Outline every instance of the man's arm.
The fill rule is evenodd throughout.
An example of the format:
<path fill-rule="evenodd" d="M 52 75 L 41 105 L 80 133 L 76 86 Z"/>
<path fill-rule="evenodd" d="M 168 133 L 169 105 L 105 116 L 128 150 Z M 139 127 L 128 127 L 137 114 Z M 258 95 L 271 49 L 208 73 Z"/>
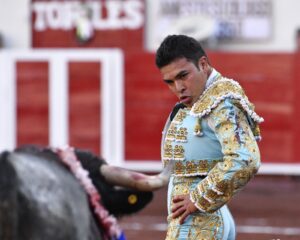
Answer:
<path fill-rule="evenodd" d="M 260 165 L 260 153 L 255 139 L 244 111 L 240 109 L 238 103 L 234 100 L 227 98 L 217 106 L 208 117 L 209 124 L 214 131 L 222 147 L 222 151 L 224 155 L 223 162 L 219 162 L 209 173 L 205 179 L 200 182 L 197 186 L 190 194 L 190 199 L 201 212 L 214 212 L 225 204 L 240 190 L 241 190 L 257 171 Z"/>

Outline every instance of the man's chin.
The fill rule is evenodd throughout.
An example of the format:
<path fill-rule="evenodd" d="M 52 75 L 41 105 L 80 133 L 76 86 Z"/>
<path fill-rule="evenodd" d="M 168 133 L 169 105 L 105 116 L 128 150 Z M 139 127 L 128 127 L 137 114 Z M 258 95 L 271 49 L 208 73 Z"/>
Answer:
<path fill-rule="evenodd" d="M 193 104 L 192 101 L 180 101 L 180 103 L 187 107 L 192 107 Z"/>

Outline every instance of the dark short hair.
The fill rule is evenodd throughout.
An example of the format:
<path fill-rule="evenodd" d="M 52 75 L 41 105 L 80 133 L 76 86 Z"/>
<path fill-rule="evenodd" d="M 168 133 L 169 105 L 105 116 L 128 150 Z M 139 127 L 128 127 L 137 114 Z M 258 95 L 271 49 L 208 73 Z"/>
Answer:
<path fill-rule="evenodd" d="M 191 37 L 184 35 L 168 35 L 163 41 L 159 47 L 156 52 L 156 65 L 159 69 L 167 65 L 173 61 L 180 58 L 185 58 L 189 61 L 193 62 L 198 67 L 198 60 L 203 56 L 207 56 L 200 43 L 195 39 Z"/>

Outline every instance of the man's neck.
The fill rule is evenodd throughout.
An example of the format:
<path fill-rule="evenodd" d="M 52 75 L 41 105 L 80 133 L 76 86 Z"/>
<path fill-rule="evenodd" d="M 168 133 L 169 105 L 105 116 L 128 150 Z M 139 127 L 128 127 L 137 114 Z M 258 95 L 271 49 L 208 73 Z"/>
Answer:
<path fill-rule="evenodd" d="M 210 73 L 206 82 L 205 88 L 209 87 L 215 80 L 217 75 L 220 74 L 213 68 L 211 68 L 210 71 Z"/>

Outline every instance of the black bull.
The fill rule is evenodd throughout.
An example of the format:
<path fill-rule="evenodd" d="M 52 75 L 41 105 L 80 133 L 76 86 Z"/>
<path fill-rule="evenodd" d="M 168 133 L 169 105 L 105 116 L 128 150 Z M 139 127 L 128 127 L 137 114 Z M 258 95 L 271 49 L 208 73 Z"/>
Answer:
<path fill-rule="evenodd" d="M 94 213 L 90 208 L 89 202 L 86 193 L 80 184 L 65 165 L 62 164 L 57 154 L 48 149 L 42 149 L 31 147 L 27 147 L 11 152 L 3 152 L 0 156 L 0 240 L 99 240 L 104 239 L 103 235 L 103 231 L 95 219 Z M 75 152 L 83 167 L 88 171 L 93 183 L 96 187 L 101 196 L 101 202 L 110 213 L 117 217 L 136 212 L 141 209 L 152 200 L 152 192 L 139 191 L 118 187 L 108 183 L 102 175 L 99 170 L 102 165 L 107 165 L 104 160 L 96 156 L 89 152 L 76 149 Z"/>

